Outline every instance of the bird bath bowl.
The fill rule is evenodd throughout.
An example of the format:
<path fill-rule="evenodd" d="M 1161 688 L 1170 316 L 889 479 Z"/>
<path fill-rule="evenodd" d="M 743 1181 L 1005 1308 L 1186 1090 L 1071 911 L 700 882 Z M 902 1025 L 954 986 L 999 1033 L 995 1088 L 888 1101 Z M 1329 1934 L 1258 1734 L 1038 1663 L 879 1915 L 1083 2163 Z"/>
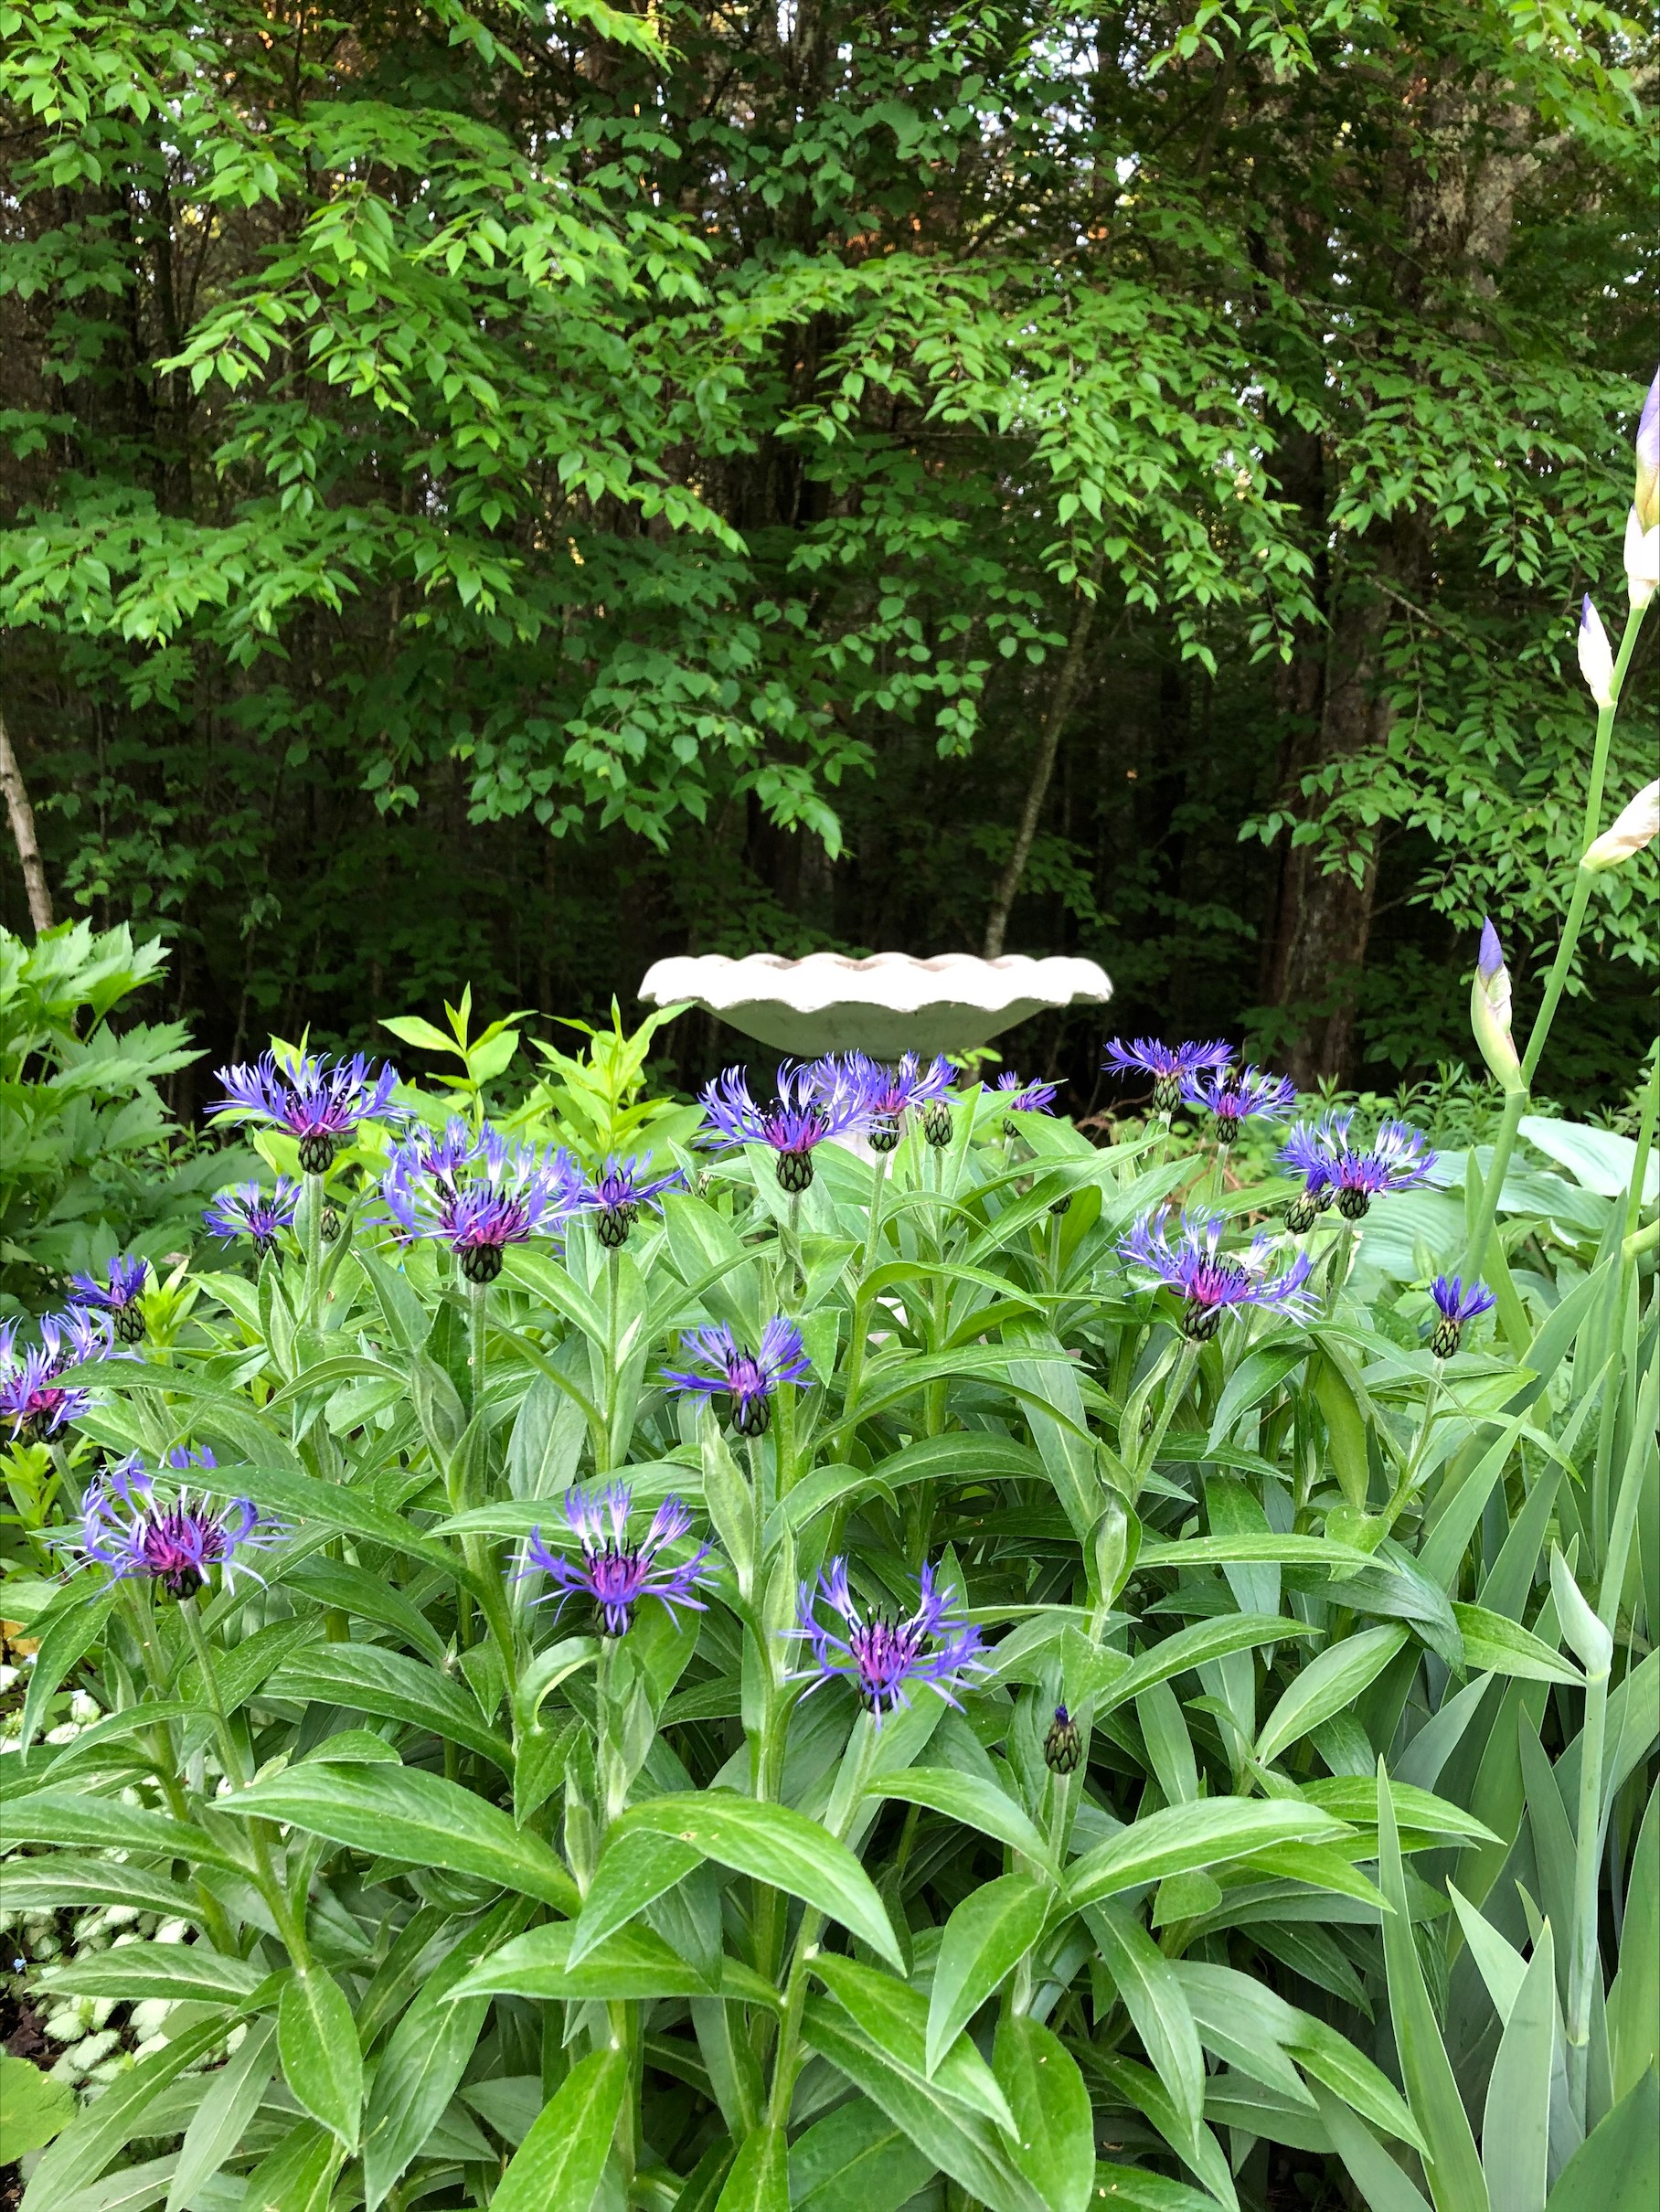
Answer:
<path fill-rule="evenodd" d="M 1080 1003 L 1105 1004 L 1112 984 L 1101 966 L 1082 958 L 1010 955 L 989 961 L 960 953 L 924 959 L 889 952 L 859 959 L 821 952 L 796 961 L 774 955 L 672 957 L 654 963 L 640 984 L 640 998 L 654 1005 L 694 1003 L 741 1033 L 784 1054 L 804 1058 L 857 1048 L 890 1060 L 908 1049 L 928 1055 L 965 1051 L 1040 1012 Z"/>

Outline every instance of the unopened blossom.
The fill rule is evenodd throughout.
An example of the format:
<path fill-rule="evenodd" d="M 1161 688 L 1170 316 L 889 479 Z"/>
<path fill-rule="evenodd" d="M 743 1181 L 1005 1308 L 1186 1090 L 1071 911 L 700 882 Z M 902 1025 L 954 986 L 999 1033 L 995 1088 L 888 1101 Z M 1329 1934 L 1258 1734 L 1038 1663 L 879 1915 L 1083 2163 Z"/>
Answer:
<path fill-rule="evenodd" d="M 1051 1725 L 1046 1735 L 1043 1748 L 1046 1764 L 1051 1771 L 1064 1775 L 1073 1773 L 1080 1763 L 1082 1751 L 1081 1734 L 1078 1725 L 1064 1704 L 1055 1706 Z"/>
<path fill-rule="evenodd" d="M 1282 1268 L 1275 1268 L 1269 1236 L 1261 1233 L 1249 1248 L 1224 1256 L 1219 1248 L 1228 1225 L 1220 1217 L 1182 1215 L 1177 1239 L 1172 1244 L 1165 1221 L 1150 1214 L 1138 1220 L 1118 1248 L 1121 1258 L 1151 1277 L 1149 1287 L 1161 1284 L 1180 1293 L 1183 1300 L 1182 1325 L 1186 1335 L 1198 1343 L 1215 1336 L 1224 1313 L 1250 1307 L 1276 1308 L 1302 1317 L 1313 1309 L 1305 1286 L 1312 1262 L 1302 1253 Z"/>
<path fill-rule="evenodd" d="M 1642 530 L 1649 531 L 1660 525 L 1660 371 L 1649 387 L 1641 412 L 1635 441 L 1635 469 L 1633 491 L 1633 509 Z"/>
<path fill-rule="evenodd" d="M 1660 779 L 1642 788 L 1611 824 L 1589 846 L 1580 865 L 1597 873 L 1614 867 L 1648 846 L 1660 834 Z"/>
<path fill-rule="evenodd" d="M 1223 1069 L 1218 1072 L 1190 1075 L 1182 1082 L 1181 1096 L 1188 1104 L 1208 1109 L 1212 1115 L 1215 1143 L 1224 1150 L 1236 1142 L 1240 1127 L 1249 1117 L 1280 1120 L 1296 1105 L 1298 1093 L 1292 1080 L 1249 1065 L 1240 1069 Z"/>
<path fill-rule="evenodd" d="M 112 1356 L 114 1334 L 109 1314 L 74 1306 L 39 1320 L 39 1343 L 20 1351 L 16 1344 L 16 1323 L 0 1324 L 0 1422 L 8 1422 L 13 1441 L 38 1441 L 58 1434 L 90 1409 L 93 1396 L 87 1387 L 65 1384 L 60 1377 L 80 1365 Z"/>
<path fill-rule="evenodd" d="M 706 1118 L 703 1140 L 706 1143 L 761 1143 L 774 1153 L 777 1181 L 783 1190 L 796 1196 L 811 1186 L 814 1172 L 814 1151 L 824 1142 L 864 1126 L 869 1111 L 864 1090 L 844 1074 L 839 1080 L 827 1074 L 825 1062 L 814 1067 L 784 1063 L 778 1073 L 776 1101 L 764 1108 L 750 1094 L 743 1068 L 729 1068 L 699 1093 Z"/>
<path fill-rule="evenodd" d="M 142 1303 L 148 1279 L 148 1264 L 142 1256 L 115 1254 L 109 1259 L 103 1281 L 89 1273 L 74 1273 L 70 1279 L 77 1303 L 109 1312 L 118 1338 L 128 1345 L 142 1341 L 145 1327 Z"/>
<path fill-rule="evenodd" d="M 602 1170 L 581 1182 L 576 1197 L 579 1207 L 595 1215 L 595 1228 L 600 1242 L 609 1250 L 623 1246 L 643 1207 L 656 1204 L 664 1192 L 683 1183 L 684 1177 L 679 1168 L 654 1179 L 646 1173 L 648 1163 L 638 1156 L 621 1157 L 612 1154 L 606 1158 Z"/>
<path fill-rule="evenodd" d="M 261 1580 L 240 1554 L 279 1541 L 287 1530 L 263 1517 L 250 1500 L 239 1496 L 217 1506 L 173 1478 L 194 1471 L 209 1475 L 216 1466 L 212 1452 L 191 1452 L 177 1447 L 168 1453 L 163 1476 L 167 1494 L 157 1495 L 156 1483 L 136 1453 L 106 1469 L 87 1491 L 79 1530 L 63 1539 L 87 1559 L 103 1566 L 115 1579 L 147 1579 L 180 1600 L 196 1594 L 217 1567 L 231 1587 L 239 1569 Z"/>
<path fill-rule="evenodd" d="M 1430 1291 L 1438 1316 L 1431 1339 L 1431 1349 L 1437 1359 L 1447 1359 L 1458 1352 L 1464 1324 L 1496 1306 L 1496 1295 L 1484 1283 L 1475 1281 L 1466 1287 L 1459 1276 L 1449 1277 L 1437 1276 Z"/>
<path fill-rule="evenodd" d="M 1472 1030 L 1486 1065 L 1508 1091 L 1516 1088 L 1520 1081 L 1520 1062 L 1512 1039 L 1512 986 L 1498 935 L 1490 918 L 1484 921 L 1471 996 Z"/>
<path fill-rule="evenodd" d="M 810 1367 L 798 1326 L 782 1316 L 767 1322 L 758 1347 L 751 1352 L 726 1324 L 696 1329 L 682 1335 L 683 1354 L 703 1365 L 665 1374 L 664 1381 L 685 1391 L 729 1398 L 730 1422 L 737 1433 L 750 1438 L 763 1435 L 771 1425 L 772 1396 L 781 1383 L 796 1381 Z"/>
<path fill-rule="evenodd" d="M 1227 1069 L 1233 1058 L 1231 1048 L 1222 1041 L 1186 1042 L 1172 1048 L 1156 1039 L 1140 1036 L 1126 1042 L 1116 1037 L 1106 1041 L 1103 1066 L 1105 1071 L 1125 1076 L 1142 1072 L 1154 1078 L 1152 1112 L 1168 1119 L 1181 1101 L 1186 1079 L 1201 1073 Z"/>
<path fill-rule="evenodd" d="M 331 1062 L 326 1056 L 278 1056 L 269 1051 L 253 1063 L 234 1065 L 216 1071 L 227 1094 L 208 1111 L 217 1115 L 282 1129 L 298 1140 L 300 1164 L 307 1175 L 325 1174 L 339 1145 L 361 1122 L 384 1115 L 399 1077 L 388 1064 L 371 1074 L 367 1058 L 361 1054 Z"/>
<path fill-rule="evenodd" d="M 1623 565 L 1627 578 L 1629 604 L 1633 611 L 1644 610 L 1660 588 L 1660 524 L 1651 524 L 1646 529 L 1643 526 L 1635 506 L 1628 514 L 1623 549 Z"/>
<path fill-rule="evenodd" d="M 1612 704 L 1613 656 L 1606 633 L 1589 595 L 1582 597 L 1581 615 L 1577 639 L 1579 667 L 1596 705 L 1603 710 Z"/>
<path fill-rule="evenodd" d="M 581 1202 L 582 1179 L 574 1161 L 561 1149 L 508 1143 L 499 1131 L 488 1126 L 475 1135 L 463 1119 L 453 1116 L 441 1136 L 425 1130 L 394 1147 L 380 1188 L 389 1214 L 405 1240 L 430 1239 L 444 1243 L 457 1256 L 463 1277 L 477 1285 L 492 1282 L 501 1274 L 505 1248 L 539 1234 L 551 1236 Z"/>
<path fill-rule="evenodd" d="M 985 1670 L 979 1629 L 961 1616 L 955 1591 L 938 1588 L 933 1567 L 925 1563 L 920 1574 L 918 1608 L 904 1620 L 895 1612 L 862 1610 L 850 1593 L 846 1559 L 836 1557 L 814 1583 L 803 1583 L 798 1594 L 798 1625 L 783 1633 L 810 1646 L 811 1664 L 788 1678 L 811 1682 L 807 1695 L 829 1683 L 847 1681 L 879 1727 L 885 1714 L 910 1705 L 911 1689 L 925 1686 L 960 1710 L 958 1693 Z"/>
<path fill-rule="evenodd" d="M 938 1055 L 926 1064 L 916 1052 L 905 1052 L 897 1063 L 881 1062 L 859 1051 L 813 1063 L 813 1073 L 832 1101 L 843 1092 L 863 1101 L 863 1130 L 874 1151 L 888 1152 L 898 1146 L 909 1114 L 924 1115 L 929 1106 L 947 1100 L 953 1076 L 948 1062 Z"/>
<path fill-rule="evenodd" d="M 256 1257 L 262 1260 L 275 1249 L 278 1232 L 293 1225 L 301 1186 L 292 1178 L 279 1177 L 274 1188 L 269 1189 L 251 1180 L 219 1192 L 203 1213 L 204 1225 L 225 1242 L 245 1235 L 252 1239 Z"/>
<path fill-rule="evenodd" d="M 635 1543 L 628 1538 L 633 1491 L 618 1481 L 607 1485 L 568 1490 L 563 1506 L 568 1530 L 579 1547 L 575 1557 L 545 1542 L 538 1524 L 527 1538 L 524 1575 L 539 1569 L 553 1580 L 557 1611 L 571 1597 L 587 1596 L 600 1614 L 606 1635 L 618 1638 L 630 1629 L 636 1606 L 646 1597 L 654 1598 L 673 1615 L 677 1606 L 707 1611 L 694 1590 L 709 1579 L 704 1565 L 710 1548 L 704 1544 L 687 1559 L 673 1564 L 662 1556 L 690 1531 L 691 1515 L 681 1499 L 670 1495 L 660 1504 L 644 1537 Z"/>

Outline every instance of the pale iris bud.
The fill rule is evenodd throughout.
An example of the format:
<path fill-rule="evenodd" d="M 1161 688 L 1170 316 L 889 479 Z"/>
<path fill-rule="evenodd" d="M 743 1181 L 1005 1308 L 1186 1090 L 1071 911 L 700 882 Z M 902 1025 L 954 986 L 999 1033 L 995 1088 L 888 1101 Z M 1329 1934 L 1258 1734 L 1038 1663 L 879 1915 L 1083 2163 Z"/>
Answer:
<path fill-rule="evenodd" d="M 1594 840 L 1582 857 L 1581 867 L 1595 873 L 1612 867 L 1648 846 L 1660 834 L 1660 779 L 1641 789 L 1608 829 Z"/>
<path fill-rule="evenodd" d="M 1489 919 L 1484 921 L 1476 971 L 1472 985 L 1471 1019 L 1473 1033 L 1484 1061 L 1507 1092 L 1521 1089 L 1520 1063 L 1511 1036 L 1511 984 L 1496 931 Z"/>
<path fill-rule="evenodd" d="M 1640 528 L 1646 533 L 1660 524 L 1660 372 L 1656 374 L 1644 402 L 1635 440 L 1635 474 L 1633 506 Z"/>
<path fill-rule="evenodd" d="M 1606 632 L 1590 599 L 1587 594 L 1582 600 L 1581 619 L 1578 635 L 1578 656 L 1580 671 L 1599 708 L 1607 709 L 1612 702 L 1613 660 Z"/>
<path fill-rule="evenodd" d="M 1644 529 L 1635 505 L 1628 515 L 1623 557 L 1627 576 L 1630 604 L 1633 610 L 1644 609 L 1660 587 L 1660 524 Z"/>

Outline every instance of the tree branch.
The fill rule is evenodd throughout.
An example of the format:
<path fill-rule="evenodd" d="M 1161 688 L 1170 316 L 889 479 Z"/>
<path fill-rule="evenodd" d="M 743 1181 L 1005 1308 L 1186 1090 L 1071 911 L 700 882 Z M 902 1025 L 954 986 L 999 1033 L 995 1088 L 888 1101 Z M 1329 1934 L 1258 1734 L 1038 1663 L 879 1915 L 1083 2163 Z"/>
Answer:
<path fill-rule="evenodd" d="M 24 878 L 30 919 L 37 936 L 52 928 L 54 920 L 52 902 L 37 837 L 35 821 L 20 767 L 4 719 L 0 714 L 0 787 L 4 792 L 10 824 Z"/>

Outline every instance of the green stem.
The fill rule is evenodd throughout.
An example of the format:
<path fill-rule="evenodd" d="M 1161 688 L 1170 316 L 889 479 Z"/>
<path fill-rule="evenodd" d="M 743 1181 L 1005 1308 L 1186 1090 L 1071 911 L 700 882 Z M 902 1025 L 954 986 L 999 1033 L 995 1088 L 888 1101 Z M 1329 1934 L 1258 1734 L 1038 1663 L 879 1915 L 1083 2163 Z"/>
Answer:
<path fill-rule="evenodd" d="M 1529 1101 L 1526 1089 L 1507 1093 L 1489 1168 L 1483 1184 L 1475 1225 L 1472 1231 L 1466 1251 L 1463 1270 L 1466 1280 L 1472 1282 L 1480 1276 L 1495 1220 L 1497 1208 L 1522 1116 Z"/>
<path fill-rule="evenodd" d="M 1151 1470 L 1174 1415 L 1184 1399 L 1197 1367 L 1201 1347 L 1197 1340 L 1184 1336 L 1166 1384 L 1159 1410 L 1144 1449 L 1138 1450 L 1133 1464 L 1137 1488 Z"/>
<path fill-rule="evenodd" d="M 1606 1714 L 1610 1672 L 1606 1664 L 1587 1677 L 1584 1728 L 1580 1739 L 1580 1762 L 1575 1871 L 1574 1949 L 1570 1984 L 1567 2065 L 1570 2109 L 1581 2125 L 1585 2124 L 1592 1979 L 1599 1973 L 1598 1913 L 1601 1811 Z"/>
<path fill-rule="evenodd" d="M 325 1203 L 323 1176 L 307 1174 L 304 1178 L 304 1252 L 306 1315 L 312 1325 L 317 1325 L 321 1308 L 322 1239 L 322 1218 Z"/>
<path fill-rule="evenodd" d="M 796 2082 L 802 2064 L 802 2027 L 809 1973 L 825 1922 L 825 1913 L 808 1907 L 799 1926 L 784 1994 L 784 2014 L 779 2029 L 767 2122 L 782 2131 L 787 2124 Z M 862 1714 L 855 1723 L 853 1775 L 839 1780 L 825 1824 L 837 1841 L 844 1841 L 860 1809 L 864 1777 L 867 1771 L 874 1745 L 874 1728 L 869 1717 Z"/>
<path fill-rule="evenodd" d="M 1346 1281 L 1351 1264 L 1356 1236 L 1355 1223 L 1346 1217 L 1340 1217 L 1338 1231 L 1330 1247 L 1327 1266 L 1328 1271 L 1323 1296 L 1323 1317 L 1329 1320 L 1335 1310 L 1338 1298 Z"/>

